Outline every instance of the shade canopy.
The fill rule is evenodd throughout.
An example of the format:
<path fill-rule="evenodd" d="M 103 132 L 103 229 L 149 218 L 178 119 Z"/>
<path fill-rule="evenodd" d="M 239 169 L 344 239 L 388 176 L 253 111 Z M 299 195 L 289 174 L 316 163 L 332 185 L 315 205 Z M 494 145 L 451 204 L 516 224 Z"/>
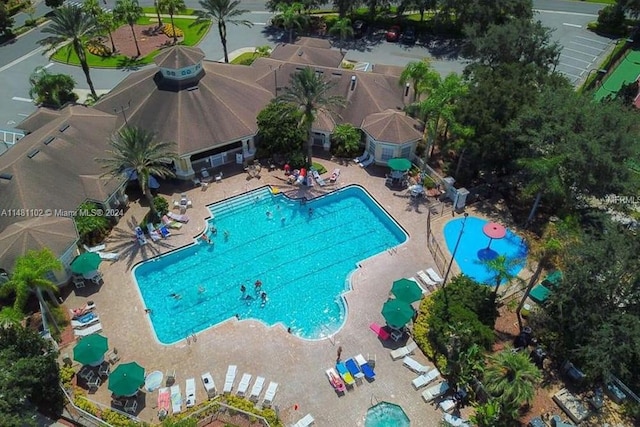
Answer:
<path fill-rule="evenodd" d="M 84 365 L 92 365 L 104 358 L 104 354 L 108 349 L 108 339 L 102 335 L 96 334 L 91 334 L 81 339 L 76 345 L 73 350 L 73 356 L 74 360 Z"/>
<path fill-rule="evenodd" d="M 96 270 L 102 261 L 98 253 L 90 252 L 85 252 L 78 256 L 71 264 L 71 269 L 73 273 L 83 275 Z"/>
<path fill-rule="evenodd" d="M 397 299 L 405 302 L 410 303 L 420 300 L 422 297 L 422 290 L 415 281 L 408 279 L 404 278 L 393 282 L 391 291 Z"/>
<path fill-rule="evenodd" d="M 483 226 L 483 231 L 485 235 L 491 239 L 503 239 L 506 235 L 506 231 L 505 227 L 500 224 L 494 222 L 490 222 Z"/>
<path fill-rule="evenodd" d="M 404 158 L 393 158 L 388 161 L 387 165 L 393 170 L 406 171 L 410 169 L 411 169 L 412 164 L 408 159 Z"/>
<path fill-rule="evenodd" d="M 399 329 L 406 325 L 412 318 L 414 314 L 414 311 L 410 304 L 405 301 L 395 299 L 387 301 L 382 307 L 382 314 L 389 326 Z"/>
<path fill-rule="evenodd" d="M 108 388 L 115 396 L 130 396 L 135 394 L 145 381 L 145 369 L 133 361 L 129 363 L 119 365 L 109 376 L 108 383 L 109 381 Z"/>

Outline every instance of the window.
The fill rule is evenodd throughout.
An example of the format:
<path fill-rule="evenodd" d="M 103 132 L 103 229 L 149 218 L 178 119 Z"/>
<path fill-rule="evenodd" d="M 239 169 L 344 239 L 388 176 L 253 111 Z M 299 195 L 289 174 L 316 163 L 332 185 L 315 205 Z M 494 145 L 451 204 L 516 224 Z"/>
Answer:
<path fill-rule="evenodd" d="M 382 149 L 382 154 L 381 159 L 382 161 L 386 161 L 394 157 L 395 147 L 391 146 L 383 146 Z"/>
<path fill-rule="evenodd" d="M 411 160 L 410 155 L 411 157 L 411 152 L 412 146 L 410 145 L 406 145 L 402 147 L 400 157 L 405 158 Z"/>
<path fill-rule="evenodd" d="M 370 154 L 371 156 L 375 158 L 376 144 L 374 140 L 370 138 L 367 150 Z"/>

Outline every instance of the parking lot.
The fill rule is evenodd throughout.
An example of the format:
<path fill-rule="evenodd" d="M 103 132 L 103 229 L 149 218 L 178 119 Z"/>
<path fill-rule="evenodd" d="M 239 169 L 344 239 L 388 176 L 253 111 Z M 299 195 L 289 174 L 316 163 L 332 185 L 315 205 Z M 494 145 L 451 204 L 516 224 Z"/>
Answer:
<path fill-rule="evenodd" d="M 556 70 L 560 72 L 564 75 L 575 85 L 577 85 L 586 78 L 586 74 L 604 60 L 604 54 L 608 47 L 612 45 L 613 41 L 597 35 L 593 33 L 589 33 L 585 35 L 576 35 L 570 38 L 567 44 L 563 47 Z"/>

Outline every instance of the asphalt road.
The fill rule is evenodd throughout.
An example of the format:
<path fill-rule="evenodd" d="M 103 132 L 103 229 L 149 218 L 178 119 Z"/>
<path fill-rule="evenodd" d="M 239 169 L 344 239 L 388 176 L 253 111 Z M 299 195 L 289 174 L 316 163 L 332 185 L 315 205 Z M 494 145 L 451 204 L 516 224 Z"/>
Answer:
<path fill-rule="evenodd" d="M 50 72 L 69 74 L 76 80 L 78 89 L 88 88 L 81 68 L 50 62 L 37 42 L 47 36 L 42 31 L 45 25 L 23 35 L 12 43 L 0 47 L 0 125 L 0 129 L 11 129 L 36 109 L 28 94 L 29 90 L 28 77 L 37 66 L 46 66 Z M 546 26 L 555 29 L 554 37 L 564 48 L 558 69 L 575 83 L 579 83 L 596 64 L 611 42 L 586 30 L 586 24 L 597 17 L 597 12 L 603 5 L 581 2 L 554 0 L 534 0 L 534 6 L 538 13 L 538 18 Z M 375 64 L 405 65 L 409 62 L 429 56 L 435 69 L 443 74 L 462 71 L 467 61 L 458 56 L 459 45 L 449 40 L 436 38 L 423 38 L 418 44 L 409 47 L 385 41 L 383 31 L 371 34 L 366 40 L 354 41 L 347 45 L 347 59 Z M 252 28 L 233 26 L 228 26 L 228 48 L 230 52 L 237 49 L 250 46 L 271 45 L 288 40 L 285 33 L 272 30 L 266 26 L 271 14 L 265 10 L 264 1 L 241 1 L 242 7 L 252 12 L 242 16 L 255 24 Z M 131 71 L 92 68 L 90 72 L 97 90 L 110 90 Z M 199 46 L 208 59 L 219 60 L 223 54 L 216 27 L 212 28 Z M 37 4 L 37 15 L 44 15 L 49 9 L 41 2 Z M 187 7 L 193 8 L 198 6 L 197 0 L 186 0 Z M 106 0 L 105 8 L 113 8 L 116 0 Z M 153 6 L 153 0 L 140 0 L 142 6 Z M 26 14 L 18 14 L 15 22 L 20 22 L 25 19 Z"/>

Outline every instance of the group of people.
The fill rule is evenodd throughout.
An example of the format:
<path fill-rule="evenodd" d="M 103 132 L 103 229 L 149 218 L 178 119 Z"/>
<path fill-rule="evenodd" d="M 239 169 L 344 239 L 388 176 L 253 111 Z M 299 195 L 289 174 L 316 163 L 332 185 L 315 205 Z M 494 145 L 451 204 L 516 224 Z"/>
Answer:
<path fill-rule="evenodd" d="M 202 234 L 201 239 L 207 243 L 210 244 L 214 244 L 213 240 L 210 238 L 207 232 L 206 232 Z M 208 231 L 210 232 L 213 237 L 217 237 L 217 230 L 216 226 L 211 225 Z M 228 241 L 230 234 L 226 229 L 223 233 L 225 242 Z"/>
<path fill-rule="evenodd" d="M 256 296 L 259 296 L 261 300 L 261 305 L 264 306 L 268 300 L 267 293 L 262 290 L 262 283 L 258 278 L 254 284 L 254 289 Z M 247 290 L 245 285 L 242 283 L 240 288 L 242 295 L 242 299 L 250 300 L 254 298 L 246 294 Z"/>

